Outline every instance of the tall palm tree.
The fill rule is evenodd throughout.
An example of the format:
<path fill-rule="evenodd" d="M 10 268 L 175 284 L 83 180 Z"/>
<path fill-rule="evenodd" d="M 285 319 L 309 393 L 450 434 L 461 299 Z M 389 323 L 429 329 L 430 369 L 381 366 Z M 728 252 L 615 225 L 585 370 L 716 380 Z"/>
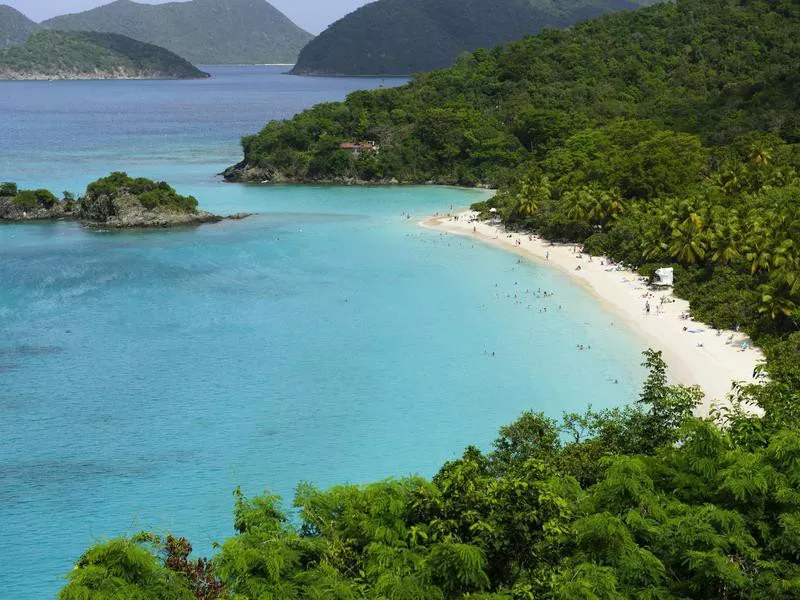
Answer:
<path fill-rule="evenodd" d="M 780 316 L 791 316 L 798 308 L 798 304 L 787 294 L 787 290 L 781 286 L 770 284 L 761 286 L 761 302 L 758 309 L 760 313 L 769 314 L 772 319 L 776 319 Z"/>
<path fill-rule="evenodd" d="M 577 222 L 585 222 L 587 217 L 587 208 L 582 194 L 580 190 L 568 190 L 562 195 L 561 200 L 565 208 L 565 214 L 570 221 Z"/>
<path fill-rule="evenodd" d="M 697 264 L 705 258 L 707 250 L 707 246 L 704 234 L 698 223 L 691 219 L 688 219 L 673 229 L 669 246 L 669 251 L 672 257 L 684 264 L 691 265 Z"/>
<path fill-rule="evenodd" d="M 754 214 L 752 210 L 745 220 L 749 227 L 744 246 L 744 255 L 751 265 L 750 270 L 752 274 L 761 271 L 767 272 L 771 270 L 773 262 L 773 255 L 774 245 L 773 230 L 770 224 L 770 217 L 769 213 Z"/>
<path fill-rule="evenodd" d="M 607 197 L 607 192 L 594 186 L 581 188 L 581 200 L 585 208 L 586 216 L 587 220 L 594 226 L 601 225 L 605 222 L 607 216 L 606 209 Z"/>
<path fill-rule="evenodd" d="M 734 210 L 731 213 L 719 218 L 715 218 L 710 228 L 710 235 L 709 242 L 711 253 L 711 261 L 717 264 L 729 264 L 735 258 L 741 255 L 743 243 L 743 237 L 738 217 Z"/>
<path fill-rule="evenodd" d="M 734 195 L 739 193 L 747 187 L 748 173 L 744 166 L 740 164 L 736 164 L 720 171 L 714 179 L 715 184 L 726 193 L 730 195 Z"/>
<path fill-rule="evenodd" d="M 760 167 L 765 166 L 771 162 L 773 150 L 770 148 L 754 142 L 750 149 L 750 162 Z"/>
<path fill-rule="evenodd" d="M 515 207 L 515 212 L 521 216 L 526 217 L 532 216 L 539 212 L 543 203 L 551 198 L 551 187 L 548 177 L 528 177 L 523 181 L 519 192 L 516 196 Z"/>
<path fill-rule="evenodd" d="M 604 208 L 606 220 L 608 221 L 616 219 L 619 215 L 625 212 L 625 206 L 620 191 L 617 189 L 607 190 L 603 197 Z"/>
<path fill-rule="evenodd" d="M 774 276 L 777 281 L 785 288 L 789 296 L 800 300 L 800 257 L 796 252 L 792 252 L 793 245 L 791 240 L 788 240 L 777 249 L 773 258 Z"/>

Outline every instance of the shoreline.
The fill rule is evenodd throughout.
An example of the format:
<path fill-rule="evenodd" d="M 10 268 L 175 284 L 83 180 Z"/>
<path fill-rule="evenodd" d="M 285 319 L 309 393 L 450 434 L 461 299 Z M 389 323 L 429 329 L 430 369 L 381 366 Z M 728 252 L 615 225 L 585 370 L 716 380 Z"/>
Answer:
<path fill-rule="evenodd" d="M 671 380 L 687 386 L 698 385 L 706 395 L 697 412 L 707 417 L 713 405 L 729 404 L 728 396 L 735 382 L 756 383 L 752 373 L 757 365 L 765 360 L 760 350 L 754 347 L 746 334 L 729 331 L 717 332 L 712 328 L 691 318 L 685 320 L 680 316 L 689 311 L 689 302 L 673 296 L 672 289 L 660 290 L 648 289 L 636 272 L 610 265 L 603 257 L 593 257 L 575 251 L 576 244 L 553 244 L 537 236 L 506 231 L 503 226 L 481 221 L 469 221 L 478 214 L 470 210 L 451 214 L 458 216 L 429 216 L 418 222 L 419 226 L 449 234 L 468 237 L 531 259 L 561 271 L 593 294 L 599 302 L 622 318 L 630 330 L 645 341 L 648 346 L 662 352 Z M 645 301 L 651 304 L 650 315 L 645 311 Z"/>

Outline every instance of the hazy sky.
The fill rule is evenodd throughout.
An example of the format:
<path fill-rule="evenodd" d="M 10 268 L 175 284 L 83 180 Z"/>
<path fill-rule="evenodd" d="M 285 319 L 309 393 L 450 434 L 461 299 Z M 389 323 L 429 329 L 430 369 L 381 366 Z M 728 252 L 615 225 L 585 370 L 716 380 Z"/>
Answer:
<path fill-rule="evenodd" d="M 267 0 L 274 6 L 280 10 L 301 27 L 315 34 L 326 28 L 332 22 L 371 0 Z M 107 3 L 111 0 L 0 0 L 0 4 L 7 4 L 22 12 L 35 21 L 40 21 L 58 15 L 86 10 Z M 162 3 L 167 0 L 136 0 L 136 1 L 154 4 Z"/>

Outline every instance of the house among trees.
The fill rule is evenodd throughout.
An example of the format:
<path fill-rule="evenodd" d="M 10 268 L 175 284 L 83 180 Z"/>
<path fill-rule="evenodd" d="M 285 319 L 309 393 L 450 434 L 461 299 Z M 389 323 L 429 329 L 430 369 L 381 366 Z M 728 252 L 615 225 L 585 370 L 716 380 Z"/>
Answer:
<path fill-rule="evenodd" d="M 357 142 L 348 142 L 340 144 L 340 149 L 346 150 L 352 153 L 352 155 L 357 156 L 364 152 L 378 152 L 379 146 L 373 141 L 361 141 Z"/>

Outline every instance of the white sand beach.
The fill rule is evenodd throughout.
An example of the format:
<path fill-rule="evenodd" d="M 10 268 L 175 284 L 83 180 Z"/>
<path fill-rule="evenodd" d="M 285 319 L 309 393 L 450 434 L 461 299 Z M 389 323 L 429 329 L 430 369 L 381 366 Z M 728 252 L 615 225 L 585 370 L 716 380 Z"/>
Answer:
<path fill-rule="evenodd" d="M 610 309 L 621 316 L 632 330 L 643 338 L 648 346 L 661 351 L 668 366 L 670 378 L 677 383 L 699 386 L 705 393 L 705 402 L 699 408 L 700 414 L 707 415 L 712 405 L 726 403 L 734 382 L 752 383 L 754 370 L 765 358 L 744 334 L 731 331 L 718 331 L 702 323 L 683 317 L 689 310 L 689 302 L 674 297 L 671 290 L 650 290 L 636 272 L 611 265 L 606 259 L 580 253 L 575 245 L 553 244 L 536 236 L 506 231 L 503 226 L 473 220 L 478 213 L 466 211 L 450 216 L 429 217 L 418 223 L 424 227 L 476 239 L 529 257 L 563 271 L 590 290 Z M 650 313 L 646 312 L 646 302 L 650 303 Z"/>

